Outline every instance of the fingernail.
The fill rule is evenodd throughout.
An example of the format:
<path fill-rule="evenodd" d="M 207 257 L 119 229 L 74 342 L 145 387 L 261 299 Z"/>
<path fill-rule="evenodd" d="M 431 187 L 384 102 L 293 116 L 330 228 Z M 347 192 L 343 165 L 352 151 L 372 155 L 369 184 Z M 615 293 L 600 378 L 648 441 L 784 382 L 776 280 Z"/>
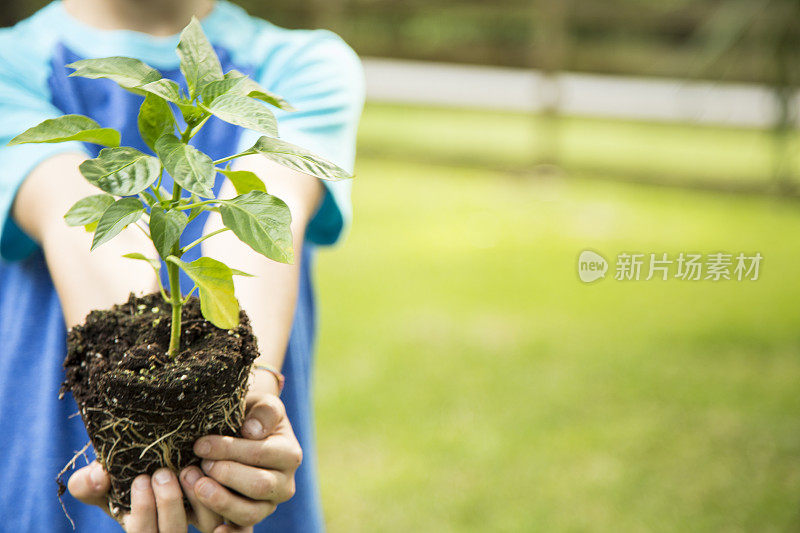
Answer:
<path fill-rule="evenodd" d="M 104 483 L 105 479 L 105 475 L 100 464 L 95 462 L 89 472 L 90 479 L 95 488 L 100 488 Z"/>
<path fill-rule="evenodd" d="M 161 469 L 156 471 L 153 477 L 153 479 L 157 485 L 164 485 L 168 483 L 172 480 L 172 475 L 170 471 L 166 469 Z"/>
<path fill-rule="evenodd" d="M 206 440 L 200 439 L 195 445 L 195 453 L 198 455 L 205 455 L 211 452 L 211 443 Z"/>
<path fill-rule="evenodd" d="M 201 464 L 202 468 L 205 472 L 208 472 L 213 468 L 215 461 L 209 460 L 203 460 Z"/>
<path fill-rule="evenodd" d="M 202 473 L 195 468 L 185 469 L 183 477 L 186 483 L 190 486 L 194 486 L 197 481 L 202 477 Z"/>
<path fill-rule="evenodd" d="M 213 485 L 209 482 L 199 482 L 195 490 L 198 495 L 204 498 L 209 498 L 213 495 L 214 489 Z"/>
<path fill-rule="evenodd" d="M 263 434 L 263 427 L 261 423 L 257 419 L 251 418 L 245 422 L 244 427 L 247 433 L 254 437 L 260 438 Z"/>
<path fill-rule="evenodd" d="M 137 490 L 137 491 L 141 491 L 146 490 L 149 486 L 149 480 L 147 476 L 143 475 L 136 478 L 133 483 L 133 488 Z"/>

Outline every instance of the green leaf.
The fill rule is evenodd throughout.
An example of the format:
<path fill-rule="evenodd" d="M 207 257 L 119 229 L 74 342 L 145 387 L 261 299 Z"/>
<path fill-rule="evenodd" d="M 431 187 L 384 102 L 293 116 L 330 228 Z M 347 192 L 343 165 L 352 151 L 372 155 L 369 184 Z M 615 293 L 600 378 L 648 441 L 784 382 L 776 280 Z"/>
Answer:
<path fill-rule="evenodd" d="M 172 210 L 166 211 L 160 207 L 156 206 L 151 210 L 149 227 L 152 240 L 160 256 L 165 258 L 171 254 L 173 246 L 178 242 L 180 237 L 188 222 L 187 218 L 184 214 L 177 210 Z"/>
<path fill-rule="evenodd" d="M 260 154 L 281 165 L 318 178 L 333 181 L 352 178 L 351 174 L 333 163 L 312 153 L 305 149 L 282 140 L 268 137 L 261 137 L 256 141 L 255 145 L 240 155 Z"/>
<path fill-rule="evenodd" d="M 171 102 L 178 103 L 183 103 L 184 100 L 180 93 L 180 89 L 177 83 L 171 80 L 165 78 L 136 87 L 136 89 L 154 95 Z"/>
<path fill-rule="evenodd" d="M 181 112 L 184 120 L 187 124 L 192 123 L 196 123 L 202 119 L 206 112 L 193 104 L 180 103 L 176 105 Z"/>
<path fill-rule="evenodd" d="M 235 296 L 231 269 L 223 263 L 208 257 L 202 257 L 190 263 L 184 262 L 174 256 L 169 256 L 166 260 L 175 264 L 185 271 L 198 287 L 202 314 L 210 322 L 221 329 L 231 329 L 237 327 L 239 323 L 239 304 Z"/>
<path fill-rule="evenodd" d="M 277 123 L 273 114 L 269 109 L 248 97 L 236 94 L 227 93 L 216 98 L 205 108 L 223 121 L 275 137 L 278 135 Z"/>
<path fill-rule="evenodd" d="M 219 172 L 226 176 L 232 183 L 238 195 L 242 195 L 255 190 L 267 193 L 266 187 L 262 180 L 254 173 L 250 171 L 240 170 L 227 170 L 219 170 Z"/>
<path fill-rule="evenodd" d="M 97 221 L 91 223 L 84 226 L 84 230 L 88 233 L 92 233 L 96 230 L 98 223 Z"/>
<path fill-rule="evenodd" d="M 105 146 L 118 146 L 120 142 L 120 134 L 112 128 L 101 128 L 98 123 L 86 116 L 72 114 L 46 120 L 15 137 L 7 144 L 11 145 L 29 143 L 57 143 L 69 141 L 79 141 L 88 142 Z"/>
<path fill-rule="evenodd" d="M 246 277 L 255 277 L 254 275 L 244 272 L 240 270 L 231 268 L 232 274 L 234 275 Z"/>
<path fill-rule="evenodd" d="M 213 100 L 222 95 L 230 92 L 237 86 L 243 82 L 245 78 L 228 78 L 227 76 L 223 79 L 210 82 L 204 85 L 201 90 L 201 98 L 204 104 L 211 104 Z M 238 95 L 243 93 L 237 92 Z"/>
<path fill-rule="evenodd" d="M 291 216 L 289 208 L 281 199 L 260 191 L 253 191 L 221 203 L 220 208 L 223 224 L 234 232 L 239 239 L 257 252 L 273 260 L 284 263 L 289 263 L 293 262 L 292 243 L 292 236 L 290 228 Z"/>
<path fill-rule="evenodd" d="M 104 78 L 110 79 L 126 89 L 141 92 L 137 87 L 160 79 L 161 75 L 157 70 L 139 60 L 127 57 L 108 57 L 104 58 L 79 60 L 66 66 L 76 70 L 69 75 L 93 79 Z"/>
<path fill-rule="evenodd" d="M 175 122 L 173 113 L 168 103 L 162 99 L 152 94 L 147 94 L 141 106 L 138 117 L 138 127 L 141 137 L 149 148 L 154 149 L 155 143 L 162 135 L 175 132 Z"/>
<path fill-rule="evenodd" d="M 141 201 L 136 198 L 122 198 L 107 208 L 98 222 L 97 229 L 95 233 L 91 247 L 92 250 L 110 240 L 117 235 L 130 224 L 135 222 L 144 214 L 145 210 Z"/>
<path fill-rule="evenodd" d="M 200 196 L 210 198 L 214 196 L 212 190 L 216 174 L 216 170 L 210 157 L 193 147 L 182 142 L 174 135 L 168 134 L 158 139 L 155 144 L 155 151 L 174 180 L 185 189 Z"/>
<path fill-rule="evenodd" d="M 150 264 L 156 271 L 160 270 L 161 264 L 158 259 L 149 258 L 140 253 L 129 253 L 124 255 L 121 257 L 137 260 L 141 260 L 146 262 Z"/>
<path fill-rule="evenodd" d="M 286 111 L 295 111 L 295 108 L 291 106 L 288 102 L 281 97 L 275 94 L 265 90 L 252 90 L 247 93 L 246 96 L 260 100 Z"/>
<path fill-rule="evenodd" d="M 234 86 L 232 92 L 261 100 L 283 110 L 290 111 L 295 110 L 285 99 L 267 90 L 255 81 L 236 70 L 232 70 L 224 75 L 226 79 L 234 80 L 239 79 L 240 83 Z"/>
<path fill-rule="evenodd" d="M 151 193 L 147 190 L 145 190 L 141 193 L 143 197 L 144 195 L 145 203 L 149 206 L 153 207 L 152 206 L 158 203 L 158 201 L 156 197 Z"/>
<path fill-rule="evenodd" d="M 76 69 L 70 76 L 79 76 L 92 79 L 105 78 L 110 79 L 129 91 L 139 94 L 153 94 L 171 102 L 179 103 L 184 101 L 177 82 L 162 77 L 159 71 L 136 59 L 125 57 L 108 57 L 108 58 L 80 60 L 66 66 Z"/>
<path fill-rule="evenodd" d="M 104 191 L 117 196 L 128 196 L 138 194 L 156 181 L 160 171 L 160 164 L 157 158 L 145 154 L 131 147 L 119 147 L 102 149 L 97 158 L 84 161 L 80 164 L 79 169 L 85 178 L 91 183 Z"/>
<path fill-rule="evenodd" d="M 85 226 L 98 221 L 106 209 L 115 202 L 114 198 L 107 194 L 97 194 L 82 199 L 76 202 L 63 217 L 69 226 Z"/>
<path fill-rule="evenodd" d="M 194 16 L 188 26 L 182 31 L 176 54 L 180 57 L 180 68 L 187 82 L 191 97 L 195 96 L 202 85 L 211 81 L 223 79 L 223 72 L 217 55 L 204 33 L 201 24 Z"/>

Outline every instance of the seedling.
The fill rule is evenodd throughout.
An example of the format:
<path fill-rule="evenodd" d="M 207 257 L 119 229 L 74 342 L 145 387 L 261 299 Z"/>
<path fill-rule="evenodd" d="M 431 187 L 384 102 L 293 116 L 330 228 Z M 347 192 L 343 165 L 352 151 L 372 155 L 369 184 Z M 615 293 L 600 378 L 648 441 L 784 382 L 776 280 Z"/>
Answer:
<path fill-rule="evenodd" d="M 153 150 L 155 157 L 128 146 L 120 146 L 121 136 L 115 129 L 104 128 L 87 116 L 69 115 L 45 121 L 14 138 L 9 144 L 81 141 L 104 146 L 97 158 L 84 161 L 80 166 L 81 175 L 104 192 L 81 199 L 65 215 L 66 224 L 84 227 L 93 234 L 92 250 L 114 238 L 131 223 L 141 229 L 152 242 L 168 271 L 169 295 L 161 285 L 160 294 L 171 305 L 172 317 L 168 354 L 173 358 L 179 353 L 181 330 L 181 308 L 196 289 L 199 293 L 203 317 L 221 329 L 234 329 L 239 323 L 239 304 L 234 293 L 233 275 L 249 275 L 208 256 L 186 263 L 181 258 L 187 250 L 224 231 L 232 231 L 240 240 L 265 257 L 285 264 L 293 261 L 290 208 L 279 198 L 269 194 L 262 180 L 253 172 L 221 166 L 241 156 L 260 154 L 285 167 L 323 179 L 336 180 L 351 178 L 348 172 L 302 148 L 279 139 L 276 119 L 267 105 L 291 112 L 291 105 L 235 69 L 224 74 L 217 55 L 202 30 L 200 23 L 195 18 L 182 32 L 177 51 L 188 94 L 173 80 L 163 78 L 158 71 L 137 59 L 122 57 L 80 60 L 67 66 L 75 70 L 70 76 L 110 79 L 128 91 L 144 96 L 138 116 L 138 129 L 144 143 Z M 215 161 L 189 143 L 211 117 L 263 134 L 251 148 Z M 207 210 L 220 213 L 224 227 L 181 247 L 180 238 L 188 223 Z M 230 200 L 217 198 L 213 189 L 218 173 L 230 179 L 238 196 Z M 136 251 L 123 257 L 147 262 L 159 273 L 162 262 Z M 195 284 L 187 297 L 183 299 L 179 280 L 182 269 Z M 175 182 L 171 193 L 161 186 L 165 170 Z"/>

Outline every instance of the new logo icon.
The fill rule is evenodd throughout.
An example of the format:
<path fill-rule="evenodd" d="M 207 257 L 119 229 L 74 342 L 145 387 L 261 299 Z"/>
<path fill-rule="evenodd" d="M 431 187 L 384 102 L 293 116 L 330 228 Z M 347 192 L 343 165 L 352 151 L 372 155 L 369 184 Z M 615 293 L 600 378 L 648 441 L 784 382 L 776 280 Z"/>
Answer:
<path fill-rule="evenodd" d="M 604 278 L 608 268 L 608 263 L 605 258 L 597 253 L 590 250 L 585 250 L 580 253 L 578 261 L 578 274 L 581 281 L 585 283 L 590 283 L 598 280 Z"/>

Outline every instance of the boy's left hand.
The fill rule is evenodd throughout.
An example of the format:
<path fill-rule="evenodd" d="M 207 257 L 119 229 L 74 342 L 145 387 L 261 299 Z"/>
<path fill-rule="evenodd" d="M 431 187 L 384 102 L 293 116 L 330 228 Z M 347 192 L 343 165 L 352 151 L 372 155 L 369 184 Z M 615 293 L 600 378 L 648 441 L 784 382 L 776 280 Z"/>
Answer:
<path fill-rule="evenodd" d="M 180 482 L 193 508 L 195 525 L 202 531 L 215 531 L 212 525 L 218 525 L 220 516 L 228 522 L 245 527 L 255 525 L 273 512 L 278 504 L 286 501 L 294 495 L 295 489 L 294 475 L 302 460 L 302 451 L 287 417 L 283 404 L 275 394 L 252 392 L 247 396 L 247 412 L 242 431 L 244 438 L 211 435 L 198 439 L 194 447 L 195 454 L 203 459 L 202 471 L 196 467 L 187 468 L 181 473 Z M 238 531 L 233 528 L 218 531 Z"/>
<path fill-rule="evenodd" d="M 213 435 L 199 438 L 194 447 L 195 454 L 204 459 L 202 469 L 191 467 L 184 469 L 179 476 L 181 486 L 191 504 L 193 512 L 189 519 L 200 531 L 218 533 L 245 531 L 272 513 L 277 505 L 292 497 L 295 490 L 294 475 L 302 460 L 302 452 L 285 412 L 283 404 L 275 394 L 252 391 L 248 394 L 245 423 L 242 429 L 243 438 L 227 437 Z M 73 496 L 86 503 L 103 506 L 109 483 L 98 483 L 89 476 L 103 471 L 92 464 L 75 472 L 69 481 L 69 489 Z M 159 530 L 170 531 L 172 525 L 162 524 L 161 517 L 153 517 Z"/>

